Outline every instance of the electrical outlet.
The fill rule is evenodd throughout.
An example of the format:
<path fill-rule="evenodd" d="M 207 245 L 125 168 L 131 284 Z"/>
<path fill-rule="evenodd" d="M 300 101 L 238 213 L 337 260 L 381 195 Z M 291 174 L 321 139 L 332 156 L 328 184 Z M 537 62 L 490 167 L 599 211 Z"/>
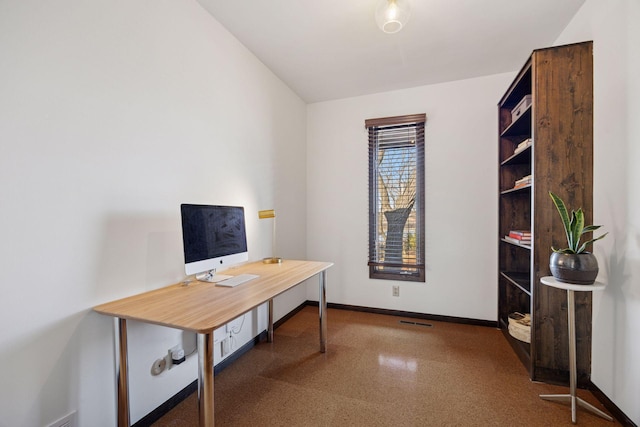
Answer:
<path fill-rule="evenodd" d="M 223 357 L 229 354 L 231 350 L 230 349 L 230 339 L 231 338 L 227 337 L 225 339 L 221 341 L 221 353 L 222 357 Z"/>
<path fill-rule="evenodd" d="M 399 285 L 393 285 L 392 290 L 392 295 L 395 297 L 399 297 Z"/>
<path fill-rule="evenodd" d="M 78 412 L 74 411 L 73 412 L 53 423 L 48 425 L 47 427 L 77 427 L 77 413 Z"/>

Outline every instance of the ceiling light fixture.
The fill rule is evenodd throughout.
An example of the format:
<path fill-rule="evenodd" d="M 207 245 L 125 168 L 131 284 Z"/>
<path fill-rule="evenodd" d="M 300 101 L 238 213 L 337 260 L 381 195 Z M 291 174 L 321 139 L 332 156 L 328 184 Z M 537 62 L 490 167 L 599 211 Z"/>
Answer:
<path fill-rule="evenodd" d="M 407 23 L 410 17 L 410 10 L 408 0 L 379 0 L 375 14 L 376 22 L 380 29 L 386 33 L 395 33 L 401 30 Z"/>

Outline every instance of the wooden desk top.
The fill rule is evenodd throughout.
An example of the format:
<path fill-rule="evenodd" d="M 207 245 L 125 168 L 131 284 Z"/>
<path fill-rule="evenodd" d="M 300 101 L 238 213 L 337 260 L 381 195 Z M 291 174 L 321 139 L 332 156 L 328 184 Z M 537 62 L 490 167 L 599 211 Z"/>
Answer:
<path fill-rule="evenodd" d="M 180 283 L 96 306 L 94 310 L 99 313 L 120 318 L 136 320 L 200 333 L 210 333 L 217 328 L 332 266 L 330 262 L 283 260 L 282 264 L 265 264 L 260 261 L 244 265 L 224 271 L 223 274 L 237 275 L 243 273 L 257 274 L 259 277 L 232 288 L 216 286 L 212 283 L 195 281 L 186 286 Z"/>

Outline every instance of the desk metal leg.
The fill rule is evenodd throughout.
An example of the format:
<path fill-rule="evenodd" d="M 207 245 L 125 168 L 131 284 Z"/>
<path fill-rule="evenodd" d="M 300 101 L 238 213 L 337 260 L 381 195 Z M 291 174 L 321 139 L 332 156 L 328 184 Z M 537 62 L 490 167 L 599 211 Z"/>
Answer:
<path fill-rule="evenodd" d="M 568 312 L 569 353 L 570 383 L 570 394 L 562 394 L 540 395 L 540 398 L 551 401 L 570 402 L 571 406 L 571 418 L 574 425 L 577 421 L 577 407 L 580 406 L 593 413 L 612 422 L 613 418 L 608 415 L 577 396 L 577 375 L 576 352 L 575 314 L 575 296 L 573 290 L 567 290 Z"/>
<path fill-rule="evenodd" d="M 327 312 L 326 289 L 326 270 L 319 273 L 319 302 L 320 344 L 320 352 L 324 353 L 326 350 L 327 324 L 327 318 L 326 320 Z"/>
<path fill-rule="evenodd" d="M 198 363 L 198 397 L 199 423 L 200 427 L 214 427 L 214 376 L 213 353 L 213 332 L 204 334 L 198 332 L 197 339 Z"/>
<path fill-rule="evenodd" d="M 269 299 L 268 304 L 268 321 L 267 338 L 267 342 L 273 342 L 274 334 L 273 310 L 273 299 Z"/>
<path fill-rule="evenodd" d="M 127 323 L 126 319 L 114 317 L 114 332 L 116 371 L 116 391 L 117 413 L 117 423 L 118 427 L 130 427 L 130 422 L 129 400 L 128 377 L 128 359 L 127 336 Z"/>

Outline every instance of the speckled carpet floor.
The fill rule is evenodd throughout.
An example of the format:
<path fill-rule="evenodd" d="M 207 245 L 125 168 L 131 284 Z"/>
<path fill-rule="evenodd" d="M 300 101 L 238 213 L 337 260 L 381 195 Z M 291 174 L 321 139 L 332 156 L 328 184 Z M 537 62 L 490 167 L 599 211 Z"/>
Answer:
<path fill-rule="evenodd" d="M 565 404 L 540 400 L 539 394 L 568 393 L 568 388 L 531 382 L 525 369 L 499 330 L 487 327 L 428 321 L 433 327 L 402 324 L 399 317 L 333 309 L 328 310 L 328 348 L 325 354 L 319 353 L 317 307 L 308 306 L 278 328 L 273 343 L 260 343 L 215 377 L 215 426 L 517 426 L 571 426 L 570 408 Z M 195 392 L 153 425 L 157 427 L 198 426 L 197 398 Z M 607 421 L 580 409 L 578 413 L 578 426 L 612 426 L 621 424 Z M 578 395 L 604 411 L 603 407 L 588 391 L 579 390 Z"/>

